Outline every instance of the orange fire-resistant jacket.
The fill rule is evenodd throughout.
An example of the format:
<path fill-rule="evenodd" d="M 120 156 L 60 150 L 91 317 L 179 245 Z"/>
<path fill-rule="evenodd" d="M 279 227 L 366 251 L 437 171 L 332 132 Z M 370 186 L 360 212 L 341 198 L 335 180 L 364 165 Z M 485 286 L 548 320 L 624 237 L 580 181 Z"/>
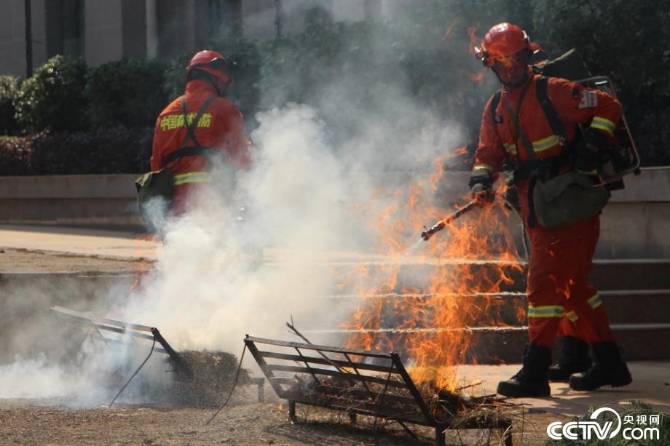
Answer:
<path fill-rule="evenodd" d="M 514 121 L 509 111 L 518 112 L 519 126 L 532 144 L 536 160 L 557 156 L 568 147 L 561 145 L 559 135 L 555 135 L 542 107 L 537 97 L 536 84 L 539 75 L 530 74 L 527 83 L 511 90 L 504 88 L 494 114 L 491 110 L 492 98 L 487 103 L 482 118 L 479 143 L 475 155 L 473 170 L 486 169 L 497 179 L 500 169 L 507 160 L 528 161 L 532 159 L 528 154 Z M 622 107 L 616 99 L 600 90 L 587 88 L 579 84 L 556 78 L 547 78 L 547 89 L 548 97 L 560 118 L 565 129 L 565 139 L 568 144 L 576 138 L 578 123 L 585 124 L 611 137 L 622 116 Z M 524 221 L 528 220 L 527 180 L 517 184 Z M 519 108 L 519 100 L 525 87 L 527 89 Z M 565 166 L 564 171 L 568 170 L 571 166 Z"/>
<path fill-rule="evenodd" d="M 238 168 L 248 168 L 252 163 L 251 145 L 247 138 L 242 114 L 232 102 L 220 96 L 211 84 L 203 80 L 193 80 L 188 82 L 185 93 L 186 122 L 193 122 L 202 105 L 212 96 L 216 96 L 206 108 L 194 129 L 194 134 L 200 146 L 223 153 Z M 165 157 L 177 149 L 184 147 L 192 147 L 196 144 L 189 138 L 185 143 L 187 131 L 181 105 L 183 97 L 179 97 L 167 106 L 158 117 L 155 126 L 151 164 L 151 170 L 156 171 L 166 166 Z M 186 156 L 171 164 L 170 169 L 174 176 L 173 209 L 178 209 L 183 203 L 187 195 L 199 184 L 210 182 L 210 163 L 204 156 Z"/>

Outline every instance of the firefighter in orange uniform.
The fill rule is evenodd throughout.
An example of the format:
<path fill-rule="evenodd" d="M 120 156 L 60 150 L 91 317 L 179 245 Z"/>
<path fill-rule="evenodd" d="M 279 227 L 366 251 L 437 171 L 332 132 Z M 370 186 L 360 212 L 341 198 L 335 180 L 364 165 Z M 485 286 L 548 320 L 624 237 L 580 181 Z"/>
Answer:
<path fill-rule="evenodd" d="M 196 189 L 211 182 L 210 173 L 212 156 L 216 153 L 222 154 L 238 168 L 249 168 L 252 163 L 252 155 L 249 142 L 247 138 L 242 114 L 234 104 L 224 97 L 228 88 L 234 82 L 230 71 L 232 64 L 221 54 L 206 49 L 195 54 L 187 66 L 185 94 L 176 99 L 163 110 L 156 121 L 151 162 L 151 171 L 156 171 L 168 165 L 174 177 L 173 195 L 170 210 L 171 215 L 180 215 L 185 211 L 188 198 Z"/>
<path fill-rule="evenodd" d="M 612 136 L 622 114 L 621 105 L 616 99 L 599 90 L 586 88 L 579 84 L 556 78 L 545 78 L 548 96 L 566 131 L 560 136 L 555 134 L 537 96 L 538 75 L 533 73 L 528 64 L 532 52 L 530 40 L 522 29 L 510 23 L 502 23 L 490 28 L 476 54 L 487 68 L 491 68 L 503 86 L 495 108 L 493 97 L 488 101 L 483 114 L 478 145 L 469 184 L 473 196 L 482 204 L 492 201 L 492 187 L 505 163 L 513 165 L 521 213 L 531 244 L 527 283 L 529 342 L 523 357 L 523 368 L 510 379 L 499 383 L 497 392 L 508 397 L 550 396 L 548 377 L 552 349 L 560 326 L 562 334 L 571 334 L 592 344 L 595 364 L 584 372 L 569 377 L 570 387 L 575 390 L 593 390 L 605 385 L 624 386 L 633 381 L 626 365 L 622 358 L 600 297 L 588 279 L 600 229 L 599 214 L 555 229 L 548 229 L 537 224 L 530 195 L 534 181 L 547 179 L 573 169 L 585 175 L 597 175 L 598 153 Z M 581 138 L 578 124 L 585 125 Z"/>

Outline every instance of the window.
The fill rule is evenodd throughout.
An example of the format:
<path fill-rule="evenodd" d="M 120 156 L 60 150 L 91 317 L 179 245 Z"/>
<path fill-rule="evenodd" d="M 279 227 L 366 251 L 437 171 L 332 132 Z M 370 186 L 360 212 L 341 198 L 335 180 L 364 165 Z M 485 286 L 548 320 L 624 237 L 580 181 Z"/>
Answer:
<path fill-rule="evenodd" d="M 47 43 L 47 51 L 48 57 L 52 57 L 58 54 L 69 56 L 83 56 L 85 51 L 84 40 L 84 0 L 47 0 L 45 4 L 46 13 Z"/>
<path fill-rule="evenodd" d="M 63 4 L 62 11 L 61 20 L 63 32 L 63 54 L 67 56 L 84 56 L 84 0 L 62 0 Z"/>

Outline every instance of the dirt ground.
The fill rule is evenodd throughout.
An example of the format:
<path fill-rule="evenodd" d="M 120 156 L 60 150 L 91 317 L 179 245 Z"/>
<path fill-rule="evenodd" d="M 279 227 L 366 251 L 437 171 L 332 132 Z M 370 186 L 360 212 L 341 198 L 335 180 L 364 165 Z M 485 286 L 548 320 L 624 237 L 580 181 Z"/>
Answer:
<path fill-rule="evenodd" d="M 178 406 L 174 404 L 119 405 L 73 409 L 62 400 L 9 400 L 0 398 L 0 444 L 35 445 L 285 445 L 429 445 L 435 443 L 434 428 L 406 424 L 407 430 L 400 423 L 359 416 L 354 425 L 346 413 L 316 407 L 297 405 L 297 420 L 294 424 L 288 420 L 286 402 L 280 400 L 266 383 L 264 400 L 259 402 L 256 392 L 245 390 L 245 386 L 238 386 L 231 403 L 225 407 L 212 419 L 217 409 Z M 71 272 L 112 272 L 145 270 L 150 266 L 144 261 L 81 256 L 0 248 L 0 273 Z M 546 428 L 549 423 L 568 419 L 551 413 L 534 412 L 518 406 L 508 408 L 513 424 L 513 445 L 541 445 L 546 438 Z M 502 445 L 499 432 L 451 429 L 447 431 L 447 445 Z"/>
<path fill-rule="evenodd" d="M 143 259 L 108 258 L 97 256 L 81 256 L 65 253 L 46 251 L 32 251 L 21 249 L 4 248 L 0 246 L 0 274 L 7 273 L 74 272 L 103 272 L 140 271 L 151 267 L 151 263 Z"/>
<path fill-rule="evenodd" d="M 353 446 L 374 445 L 422 446 L 435 444 L 433 428 L 407 425 L 411 432 L 406 431 L 398 422 L 386 422 L 368 417 L 359 417 L 353 425 L 346 414 L 321 408 L 297 405 L 297 422 L 288 421 L 286 405 L 278 401 L 260 403 L 251 401 L 237 403 L 222 410 L 212 419 L 217 410 L 168 406 L 121 406 L 74 409 L 39 401 L 0 400 L 0 444 L 37 445 L 229 445 L 282 445 L 286 446 L 313 445 Z M 513 418 L 513 445 L 541 445 L 546 436 L 546 425 L 562 419 L 553 414 L 543 413 L 521 413 L 521 409 L 511 411 Z M 450 429 L 446 433 L 447 445 L 503 445 L 499 432 Z"/>

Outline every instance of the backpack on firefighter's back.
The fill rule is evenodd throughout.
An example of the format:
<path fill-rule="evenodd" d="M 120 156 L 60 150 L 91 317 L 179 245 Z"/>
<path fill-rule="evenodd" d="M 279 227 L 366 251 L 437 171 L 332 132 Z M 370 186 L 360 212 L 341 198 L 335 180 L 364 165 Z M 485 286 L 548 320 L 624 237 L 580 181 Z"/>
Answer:
<path fill-rule="evenodd" d="M 623 177 L 632 172 L 639 173 L 639 157 L 623 115 L 607 150 L 602 153 L 598 169 L 599 179 L 595 184 L 591 179 L 586 180 L 581 173 L 571 172 L 556 176 L 544 182 L 536 178 L 533 182 L 532 207 L 536 222 L 541 226 L 548 228 L 557 228 L 599 213 L 609 201 L 610 191 L 624 188 Z M 530 61 L 534 71 L 543 76 L 537 83 L 537 98 L 554 133 L 559 136 L 564 135 L 565 129 L 548 96 L 546 77 L 558 77 L 578 82 L 587 87 L 600 89 L 616 98 L 612 85 L 608 78 L 601 76 L 593 78 L 576 50 L 571 50 L 555 60 L 542 59 L 538 62 Z M 505 194 L 506 202 L 513 207 L 517 207 L 514 184 L 516 173 L 508 179 L 508 188 Z M 500 99 L 500 91 L 493 97 L 492 110 L 494 112 Z"/>
<path fill-rule="evenodd" d="M 635 144 L 628 127 L 625 117 L 622 112 L 621 120 L 615 131 L 610 146 L 602 154 L 598 171 L 601 183 L 607 185 L 609 190 L 616 190 L 624 187 L 622 178 L 631 173 L 639 174 L 640 160 Z M 544 76 L 553 77 L 558 77 L 578 82 L 587 87 L 600 89 L 615 98 L 617 97 L 612 82 L 606 76 L 592 76 L 580 55 L 572 49 L 558 58 L 537 63 L 533 67 L 534 71 Z M 554 127 L 550 113 L 546 113 L 552 127 Z M 551 102 L 545 97 L 546 102 L 551 106 Z M 546 97 L 546 90 L 537 94 L 543 93 Z"/>

